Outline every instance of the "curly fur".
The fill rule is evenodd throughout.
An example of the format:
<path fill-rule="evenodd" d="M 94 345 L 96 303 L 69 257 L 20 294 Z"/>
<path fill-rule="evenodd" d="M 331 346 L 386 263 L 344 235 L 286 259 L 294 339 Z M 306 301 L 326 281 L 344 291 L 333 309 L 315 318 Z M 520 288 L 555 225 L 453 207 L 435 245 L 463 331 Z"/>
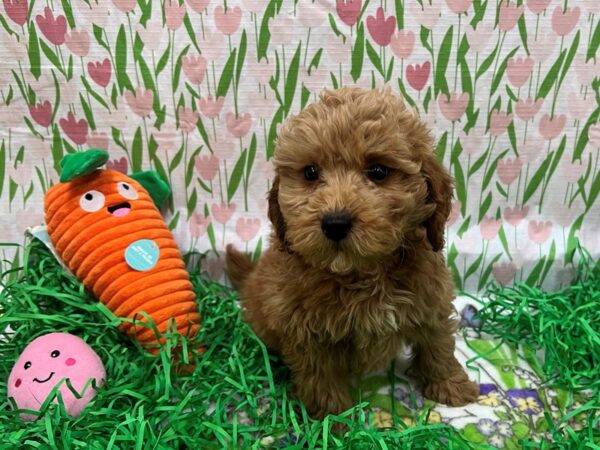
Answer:
<path fill-rule="evenodd" d="M 424 382 L 424 393 L 430 399 L 455 406 L 475 401 L 478 391 L 454 357 L 456 322 L 450 318 L 453 311 L 454 286 L 443 256 L 445 223 L 451 207 L 452 179 L 435 157 L 433 139 L 424 124 L 391 91 L 373 91 L 347 88 L 323 93 L 319 101 L 285 122 L 279 134 L 274 160 L 276 175 L 269 197 L 269 217 L 273 225 L 272 243 L 256 266 L 246 256 L 229 246 L 227 253 L 228 274 L 241 295 L 245 318 L 267 346 L 280 354 L 291 370 L 297 393 L 313 417 L 321 418 L 330 413 L 339 413 L 351 407 L 348 380 L 349 373 L 363 373 L 387 367 L 404 344 L 411 344 L 414 352 L 412 371 Z M 351 233 L 339 243 L 327 239 L 321 229 L 321 219 L 324 213 L 345 211 L 353 217 Z M 366 177 L 365 170 L 372 163 L 383 164 L 392 170 L 383 182 L 373 182 Z M 304 167 L 315 164 L 320 170 L 319 180 L 311 183 L 304 178 Z"/>

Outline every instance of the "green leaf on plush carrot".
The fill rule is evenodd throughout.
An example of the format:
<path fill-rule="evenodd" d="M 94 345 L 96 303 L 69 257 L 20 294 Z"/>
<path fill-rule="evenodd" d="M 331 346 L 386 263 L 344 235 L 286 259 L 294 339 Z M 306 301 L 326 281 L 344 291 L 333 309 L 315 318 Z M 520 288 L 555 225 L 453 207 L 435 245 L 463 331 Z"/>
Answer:
<path fill-rule="evenodd" d="M 142 170 L 143 156 L 143 147 L 142 138 L 141 127 L 138 127 L 133 138 L 131 151 L 132 157 L 132 172 L 139 172 Z"/>
<path fill-rule="evenodd" d="M 454 25 L 451 25 L 447 31 L 443 39 L 440 47 L 438 53 L 436 68 L 436 71 L 434 75 L 435 87 L 434 92 L 436 98 L 439 92 L 442 92 L 447 95 L 449 94 L 446 78 L 446 72 L 452 50 L 452 44 Z"/>
<path fill-rule="evenodd" d="M 175 64 L 174 72 L 173 76 L 172 85 L 172 89 L 175 93 L 179 85 L 179 81 L 182 69 L 182 59 L 187 53 L 190 47 L 189 43 L 180 53 Z"/>
<path fill-rule="evenodd" d="M 379 55 L 368 40 L 366 42 L 366 46 L 367 54 L 373 65 L 382 76 L 385 76 L 383 69 L 382 63 Z"/>
<path fill-rule="evenodd" d="M 352 51 L 351 75 L 355 83 L 360 77 L 362 72 L 364 56 L 365 39 L 364 38 L 364 26 L 361 22 L 357 29 L 357 33 L 354 45 Z"/>
<path fill-rule="evenodd" d="M 30 65 L 30 70 L 36 79 L 38 79 L 41 73 L 41 68 L 40 51 L 36 29 L 33 20 L 29 26 L 29 37 L 28 54 Z"/>
<path fill-rule="evenodd" d="M 234 72 L 235 59 L 236 55 L 237 49 L 234 48 L 231 53 L 223 69 L 223 71 L 220 77 L 216 93 L 216 97 L 225 97 L 229 89 Z"/>
<path fill-rule="evenodd" d="M 227 188 L 227 198 L 230 202 L 237 190 L 242 179 L 245 164 L 247 156 L 247 151 L 248 150 L 244 149 L 235 165 L 230 178 Z"/>

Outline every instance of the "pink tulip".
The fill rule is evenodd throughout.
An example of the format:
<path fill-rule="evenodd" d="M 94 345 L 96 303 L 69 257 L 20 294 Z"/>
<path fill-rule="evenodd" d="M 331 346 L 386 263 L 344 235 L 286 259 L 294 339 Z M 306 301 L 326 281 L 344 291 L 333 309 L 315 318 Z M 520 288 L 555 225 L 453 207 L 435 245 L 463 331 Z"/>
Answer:
<path fill-rule="evenodd" d="M 491 25 L 479 22 L 476 29 L 473 29 L 470 25 L 466 30 L 466 34 L 467 40 L 469 44 L 470 49 L 477 53 L 483 52 L 489 41 L 493 31 L 493 29 Z"/>
<path fill-rule="evenodd" d="M 152 111 L 153 99 L 153 94 L 152 90 L 145 90 L 139 87 L 135 89 L 135 93 L 130 91 L 126 91 L 124 95 L 126 101 L 131 110 L 137 115 L 141 117 L 145 117 L 150 115 Z"/>
<path fill-rule="evenodd" d="M 177 138 L 180 134 L 174 124 L 170 123 L 162 123 L 160 130 L 154 127 L 152 128 L 151 133 L 158 146 L 158 150 L 163 151 L 167 153 L 173 152 L 175 148 Z"/>
<path fill-rule="evenodd" d="M 497 282 L 503 286 L 509 284 L 514 278 L 517 272 L 517 268 L 514 262 L 505 262 L 503 263 L 494 263 L 492 266 L 492 275 Z"/>
<path fill-rule="evenodd" d="M 64 35 L 65 44 L 70 51 L 75 55 L 80 57 L 84 57 L 88 55 L 90 44 L 90 38 L 89 34 L 86 30 L 82 30 L 79 32 L 74 29 Z"/>
<path fill-rule="evenodd" d="M 43 127 L 47 127 L 50 125 L 52 117 L 52 106 L 49 101 L 43 101 L 45 102 L 40 102 L 35 105 L 29 105 L 29 111 L 31 116 L 36 123 Z"/>
<path fill-rule="evenodd" d="M 570 114 L 574 119 L 579 120 L 586 120 L 589 116 L 596 105 L 596 101 L 593 95 L 588 95 L 584 98 L 579 94 L 575 92 L 570 92 L 568 96 L 568 109 Z"/>
<path fill-rule="evenodd" d="M 88 147 L 93 148 L 108 150 L 109 144 L 109 139 L 107 133 L 101 132 L 97 132 L 93 131 L 88 134 L 86 143 Z"/>
<path fill-rule="evenodd" d="M 84 119 L 76 120 L 74 114 L 68 111 L 67 118 L 61 118 L 59 122 L 62 129 L 65 133 L 74 143 L 78 145 L 82 145 L 86 142 L 87 138 L 88 130 L 88 122 Z"/>
<path fill-rule="evenodd" d="M 560 168 L 560 172 L 562 176 L 567 183 L 577 183 L 584 173 L 584 167 L 581 160 L 579 159 L 572 162 L 569 161 L 569 158 L 563 158 L 559 164 Z"/>
<path fill-rule="evenodd" d="M 446 222 L 446 226 L 450 227 L 457 221 L 460 216 L 461 208 L 462 204 L 458 201 L 454 201 L 452 205 L 452 209 L 451 210 L 447 221 Z"/>
<path fill-rule="evenodd" d="M 511 4 L 510 0 L 506 0 L 506 2 L 502 1 L 499 12 L 499 19 L 498 23 L 501 31 L 508 31 L 515 27 L 523 12 L 523 5 L 518 6 L 515 4 Z"/>
<path fill-rule="evenodd" d="M 518 117 L 523 121 L 527 121 L 534 117 L 538 113 L 541 108 L 543 104 L 543 98 L 539 98 L 535 101 L 530 96 L 525 100 L 519 99 L 515 106 L 515 112 Z"/>
<path fill-rule="evenodd" d="M 345 24 L 349 26 L 353 26 L 357 22 L 362 6 L 362 0 L 336 0 L 336 10 L 340 18 Z"/>
<path fill-rule="evenodd" d="M 226 122 L 228 131 L 236 138 L 240 138 L 246 135 L 249 131 L 252 124 L 252 116 L 248 113 L 243 114 L 236 118 L 234 113 L 230 112 L 226 116 Z"/>
<path fill-rule="evenodd" d="M 580 7 L 568 8 L 563 12 L 562 6 L 556 6 L 553 12 L 552 17 L 552 28 L 555 33 L 559 36 L 564 36 L 570 33 L 576 26 L 580 16 Z"/>
<path fill-rule="evenodd" d="M 460 133 L 459 138 L 463 151 L 467 155 L 475 155 L 480 153 L 484 150 L 484 146 L 482 144 L 484 138 L 482 130 L 478 127 L 475 127 L 469 130 L 469 134 L 465 134 L 462 130 Z"/>
<path fill-rule="evenodd" d="M 329 79 L 330 73 L 322 66 L 319 68 L 313 68 L 309 75 L 306 71 L 303 80 L 303 84 L 310 93 L 318 93 L 327 87 Z"/>
<path fill-rule="evenodd" d="M 530 57 L 539 64 L 547 60 L 554 50 L 556 42 L 555 36 L 551 33 L 544 35 L 540 32 L 537 39 L 533 39 L 529 41 L 528 45 L 530 53 Z"/>
<path fill-rule="evenodd" d="M 11 164 L 9 167 L 9 175 L 12 180 L 17 184 L 21 186 L 25 186 L 31 182 L 32 172 L 32 165 L 22 163 L 14 167 Z"/>
<path fill-rule="evenodd" d="M 128 13 L 132 12 L 135 8 L 137 1 L 138 0 L 112 0 L 113 3 L 121 12 Z"/>
<path fill-rule="evenodd" d="M 110 170 L 114 170 L 120 172 L 124 174 L 127 174 L 128 170 L 128 163 L 126 157 L 121 157 L 119 160 L 115 159 L 111 161 L 107 161 L 106 166 L 106 168 Z"/>
<path fill-rule="evenodd" d="M 530 58 L 510 58 L 507 63 L 507 74 L 509 82 L 516 88 L 520 88 L 527 81 L 530 76 L 533 69 L 534 61 Z"/>
<path fill-rule="evenodd" d="M 106 58 L 101 62 L 100 61 L 93 63 L 88 63 L 88 72 L 91 79 L 99 85 L 103 87 L 107 87 L 110 81 L 112 72 L 110 59 Z"/>
<path fill-rule="evenodd" d="M 584 0 L 583 3 L 586 10 L 593 14 L 600 14 L 600 3 L 596 0 Z"/>
<path fill-rule="evenodd" d="M 200 98 L 199 103 L 199 108 L 202 114 L 206 117 L 210 119 L 214 118 L 219 114 L 222 109 L 224 103 L 225 97 L 219 97 L 215 100 L 210 96 L 207 98 Z"/>
<path fill-rule="evenodd" d="M 224 203 L 219 204 L 214 204 L 211 206 L 211 210 L 213 218 L 219 223 L 224 225 L 230 220 L 236 209 L 236 206 L 233 202 L 228 205 Z"/>
<path fill-rule="evenodd" d="M 588 138 L 590 143 L 595 146 L 595 147 L 600 149 L 600 123 L 596 123 L 598 124 L 593 125 L 588 128 Z"/>
<path fill-rule="evenodd" d="M 528 225 L 528 235 L 530 240 L 535 243 L 541 245 L 549 239 L 552 233 L 552 222 L 548 221 L 544 222 L 540 221 L 530 221 Z"/>
<path fill-rule="evenodd" d="M 542 137 L 547 140 L 551 140 L 557 137 L 562 131 L 565 125 L 566 121 L 566 115 L 557 115 L 552 118 L 549 114 L 545 114 L 541 119 L 539 125 L 539 132 Z"/>
<path fill-rule="evenodd" d="M 545 10 L 551 2 L 553 0 L 526 0 L 526 2 L 527 6 L 532 13 L 536 15 L 539 15 L 545 11 Z"/>
<path fill-rule="evenodd" d="M 586 56 L 583 54 L 579 54 L 575 59 L 575 70 L 578 79 L 580 83 L 586 86 L 591 86 L 591 85 L 598 75 L 599 69 L 595 63 L 593 58 L 586 62 Z"/>
<path fill-rule="evenodd" d="M 513 160 L 507 158 L 498 161 L 497 167 L 497 171 L 498 177 L 504 184 L 509 185 L 513 183 L 518 177 L 522 169 L 523 163 L 518 157 Z"/>
<path fill-rule="evenodd" d="M 439 19 L 441 10 L 439 2 L 432 2 L 432 5 L 427 1 L 422 2 L 422 6 L 420 6 L 418 2 L 411 1 L 406 3 L 408 3 L 410 11 L 418 25 L 422 26 L 429 29 L 433 28 Z"/>
<path fill-rule="evenodd" d="M 207 66 L 207 62 L 205 58 L 201 55 L 195 56 L 191 55 L 187 55 L 182 58 L 182 65 L 183 71 L 189 81 L 193 84 L 201 84 L 204 79 Z"/>
<path fill-rule="evenodd" d="M 446 2 L 448 6 L 454 13 L 459 14 L 465 13 L 471 6 L 473 0 L 446 0 Z"/>
<path fill-rule="evenodd" d="M 294 37 L 295 17 L 288 14 L 280 14 L 269 20 L 269 30 L 271 34 L 271 41 L 274 46 L 286 45 L 291 43 Z"/>
<path fill-rule="evenodd" d="M 159 47 L 161 40 L 163 32 L 163 26 L 159 21 L 155 20 L 149 20 L 144 28 L 140 23 L 136 28 L 138 35 L 139 33 L 140 38 L 144 44 L 144 47 L 152 51 L 156 51 Z"/>
<path fill-rule="evenodd" d="M 238 218 L 236 225 L 236 232 L 237 234 L 243 242 L 248 242 L 252 240 L 258 233 L 260 229 L 260 219 L 250 219 Z"/>
<path fill-rule="evenodd" d="M 210 181 L 214 179 L 218 172 L 219 160 L 213 153 L 209 155 L 200 155 L 196 156 L 195 161 L 195 166 L 196 170 L 200 177 L 206 181 Z"/>
<path fill-rule="evenodd" d="M 165 16 L 167 28 L 173 31 L 177 30 L 182 24 L 186 13 L 186 7 L 185 3 L 179 4 L 178 0 L 170 0 L 167 2 L 166 0 L 164 5 L 165 9 Z"/>
<path fill-rule="evenodd" d="M 408 65 L 406 69 L 406 77 L 409 84 L 412 88 L 418 91 L 422 90 L 428 81 L 431 65 L 429 61 L 425 61 L 422 65 L 417 64 L 413 65 Z"/>
<path fill-rule="evenodd" d="M 299 0 L 297 4 L 297 11 L 299 20 L 305 28 L 315 28 L 321 26 L 327 18 L 327 11 L 328 5 L 324 2 L 328 0 L 318 0 L 314 2 L 311 0 Z"/>
<path fill-rule="evenodd" d="M 503 134 L 507 129 L 513 118 L 512 114 L 504 113 L 496 110 L 491 113 L 490 120 L 490 132 L 492 136 L 497 137 Z"/>
<path fill-rule="evenodd" d="M 379 7 L 376 12 L 376 16 L 367 16 L 367 28 L 373 40 L 379 45 L 384 47 L 390 44 L 392 34 L 393 34 L 396 27 L 396 18 L 392 15 L 385 19 L 383 7 Z"/>
<path fill-rule="evenodd" d="M 390 46 L 393 52 L 398 58 L 405 59 L 409 57 L 412 53 L 414 48 L 415 40 L 415 35 L 412 31 L 398 30 L 392 35 L 391 39 Z"/>
<path fill-rule="evenodd" d="M 22 26 L 26 23 L 28 14 L 28 4 L 27 0 L 3 0 L 4 9 L 8 17 L 17 25 Z"/>
<path fill-rule="evenodd" d="M 218 30 L 222 33 L 226 35 L 230 35 L 236 32 L 240 25 L 242 12 L 239 7 L 228 8 L 226 12 L 223 7 L 220 5 L 215 8 L 214 12 L 215 18 L 215 23 Z"/>
<path fill-rule="evenodd" d="M 62 45 L 65 41 L 65 35 L 67 28 L 66 18 L 62 15 L 60 15 L 55 18 L 50 7 L 44 7 L 44 16 L 38 14 L 35 19 L 38 27 L 48 41 L 55 45 Z"/>
<path fill-rule="evenodd" d="M 443 115 L 446 119 L 453 122 L 459 119 L 465 113 L 469 100 L 469 94 L 465 92 L 460 94 L 455 92 L 450 94 L 449 98 L 443 94 L 439 94 L 438 100 L 439 108 Z"/>
<path fill-rule="evenodd" d="M 530 208 L 528 205 L 525 205 L 521 207 L 515 206 L 514 208 L 506 207 L 504 211 L 504 219 L 510 224 L 514 226 L 518 226 L 521 221 L 526 218 Z"/>
<path fill-rule="evenodd" d="M 204 12 L 208 6 L 210 2 L 210 0 L 186 0 L 186 2 L 191 9 L 197 13 L 200 14 Z"/>
<path fill-rule="evenodd" d="M 193 238 L 197 238 L 203 236 L 206 232 L 211 222 L 210 217 L 205 217 L 198 213 L 193 213 L 188 223 L 188 227 L 190 234 Z"/>
<path fill-rule="evenodd" d="M 191 109 L 187 109 L 182 106 L 181 105 L 178 109 L 179 127 L 183 133 L 189 133 L 195 130 L 199 117 L 199 113 Z"/>
<path fill-rule="evenodd" d="M 496 219 L 485 216 L 482 220 L 480 224 L 480 228 L 482 239 L 490 241 L 494 239 L 497 235 L 502 224 L 502 220 L 496 220 Z"/>

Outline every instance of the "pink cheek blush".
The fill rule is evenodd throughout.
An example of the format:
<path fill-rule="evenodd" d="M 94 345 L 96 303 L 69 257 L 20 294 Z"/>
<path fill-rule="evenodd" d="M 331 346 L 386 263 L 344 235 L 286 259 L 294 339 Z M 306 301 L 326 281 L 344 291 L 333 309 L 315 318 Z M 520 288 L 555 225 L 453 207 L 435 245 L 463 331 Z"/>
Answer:
<path fill-rule="evenodd" d="M 20 414 L 21 420 L 29 421 L 38 419 L 40 415 L 33 412 L 39 411 L 41 406 L 57 385 L 67 413 L 73 417 L 78 417 L 96 394 L 92 381 L 97 388 L 102 385 L 106 377 L 106 371 L 100 358 L 94 350 L 84 341 L 78 337 L 67 333 L 51 333 L 37 338 L 28 344 L 18 358 L 10 373 L 8 381 L 8 397 L 13 399 L 19 410 L 29 410 Z M 74 395 L 66 384 L 67 378 L 79 396 Z M 57 397 L 52 399 L 53 403 L 58 403 Z M 63 360 L 66 355 L 70 356 Z"/>

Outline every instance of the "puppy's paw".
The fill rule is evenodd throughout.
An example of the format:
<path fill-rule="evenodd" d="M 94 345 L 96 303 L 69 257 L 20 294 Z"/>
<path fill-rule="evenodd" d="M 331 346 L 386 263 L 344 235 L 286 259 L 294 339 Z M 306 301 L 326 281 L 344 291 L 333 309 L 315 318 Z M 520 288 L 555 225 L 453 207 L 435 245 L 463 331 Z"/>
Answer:
<path fill-rule="evenodd" d="M 424 396 L 429 399 L 439 403 L 454 407 L 464 406 L 477 400 L 479 393 L 479 386 L 475 383 L 466 379 L 457 380 L 448 379 L 444 380 L 429 381 L 424 390 Z"/>

